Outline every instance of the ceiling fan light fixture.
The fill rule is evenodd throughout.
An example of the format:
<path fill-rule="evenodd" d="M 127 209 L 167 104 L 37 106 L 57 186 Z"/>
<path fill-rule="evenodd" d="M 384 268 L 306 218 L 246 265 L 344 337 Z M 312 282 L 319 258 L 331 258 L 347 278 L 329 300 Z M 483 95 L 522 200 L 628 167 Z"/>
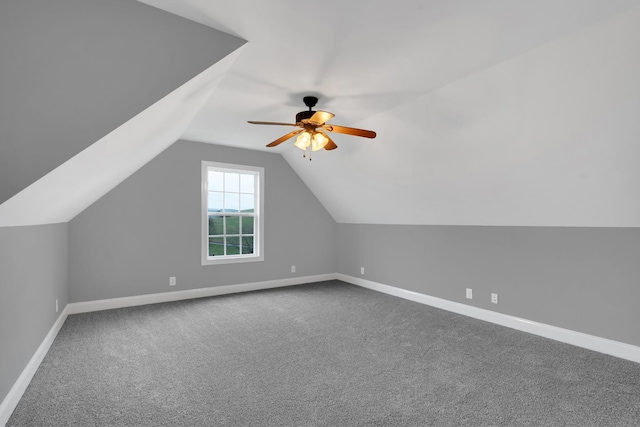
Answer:
<path fill-rule="evenodd" d="M 310 144 L 311 146 L 311 135 L 306 131 L 298 135 L 294 144 L 295 146 L 304 151 Z"/>
<path fill-rule="evenodd" d="M 313 151 L 317 151 L 324 148 L 327 144 L 328 142 L 328 138 L 320 132 L 316 132 L 313 136 L 311 144 L 312 150 Z"/>

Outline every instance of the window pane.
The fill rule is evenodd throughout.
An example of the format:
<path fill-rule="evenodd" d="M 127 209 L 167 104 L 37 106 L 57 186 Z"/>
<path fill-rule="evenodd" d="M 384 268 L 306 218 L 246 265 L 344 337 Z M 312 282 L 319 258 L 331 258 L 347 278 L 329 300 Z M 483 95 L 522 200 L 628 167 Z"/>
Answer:
<path fill-rule="evenodd" d="M 224 255 L 224 244 L 223 237 L 210 237 L 209 240 L 209 256 L 220 256 Z"/>
<path fill-rule="evenodd" d="M 226 174 L 225 172 L 224 191 L 227 192 L 234 192 L 238 193 L 239 191 L 240 186 L 239 181 L 239 174 L 237 173 L 233 173 L 227 172 Z"/>
<path fill-rule="evenodd" d="M 254 217 L 242 217 L 242 223 L 241 221 L 242 227 L 242 234 L 255 234 L 254 231 Z"/>
<path fill-rule="evenodd" d="M 223 217 L 217 216 L 209 216 L 209 232 L 208 230 L 209 235 L 223 235 L 224 233 L 223 222 Z"/>
<path fill-rule="evenodd" d="M 237 212 L 240 210 L 239 201 L 239 194 L 237 193 L 224 193 L 224 200 L 225 208 L 224 208 L 226 212 Z"/>
<path fill-rule="evenodd" d="M 241 194 L 240 197 L 240 208 L 241 212 L 254 212 L 255 208 L 254 201 L 255 198 L 254 195 Z"/>
<path fill-rule="evenodd" d="M 239 229 L 239 217 L 233 216 L 226 216 L 226 234 L 240 234 Z"/>
<path fill-rule="evenodd" d="M 240 176 L 240 192 L 245 193 L 249 193 L 253 194 L 255 191 L 255 175 L 251 174 L 243 174 L 241 175 Z"/>
<path fill-rule="evenodd" d="M 242 244 L 241 251 L 242 249 L 242 254 L 252 254 L 254 253 L 253 249 L 254 241 L 254 237 L 252 236 L 242 236 Z"/>
<path fill-rule="evenodd" d="M 231 237 L 227 237 L 226 240 L 226 254 L 229 255 L 235 255 L 240 253 L 239 238 L 238 236 L 233 236 Z"/>
<path fill-rule="evenodd" d="M 261 211 L 264 203 L 260 193 L 263 180 L 263 168 L 247 167 L 222 163 L 202 161 L 202 202 L 205 206 L 201 211 L 205 221 L 202 239 L 204 240 L 201 257 L 203 265 L 211 265 L 240 262 L 262 261 L 263 257 L 258 243 L 262 242 L 262 229 L 259 225 Z"/>
<path fill-rule="evenodd" d="M 208 192 L 208 212 L 221 212 L 223 208 L 223 193 L 219 192 Z"/>
<path fill-rule="evenodd" d="M 223 172 L 212 171 L 208 171 L 208 191 L 223 191 Z"/>

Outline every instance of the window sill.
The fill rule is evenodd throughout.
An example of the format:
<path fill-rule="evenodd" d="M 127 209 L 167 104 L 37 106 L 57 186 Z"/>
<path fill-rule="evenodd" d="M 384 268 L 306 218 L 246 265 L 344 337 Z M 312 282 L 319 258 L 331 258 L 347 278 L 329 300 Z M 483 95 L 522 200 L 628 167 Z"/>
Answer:
<path fill-rule="evenodd" d="M 223 257 L 210 259 L 208 258 L 202 260 L 202 266 L 218 265 L 223 264 L 243 263 L 252 262 L 260 262 L 264 260 L 264 256 L 246 256 L 244 257 Z"/>

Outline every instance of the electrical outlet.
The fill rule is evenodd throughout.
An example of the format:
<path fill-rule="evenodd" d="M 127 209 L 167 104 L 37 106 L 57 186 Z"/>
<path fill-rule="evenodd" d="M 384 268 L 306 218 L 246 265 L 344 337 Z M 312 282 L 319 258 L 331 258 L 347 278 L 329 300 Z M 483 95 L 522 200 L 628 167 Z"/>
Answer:
<path fill-rule="evenodd" d="M 295 273 L 296 271 L 296 266 L 294 265 L 292 266 L 291 267 L 291 273 Z"/>
<path fill-rule="evenodd" d="M 472 299 L 473 297 L 472 293 L 472 289 L 470 288 L 466 288 L 466 298 L 468 299 Z"/>
<path fill-rule="evenodd" d="M 360 271 L 361 275 L 364 275 L 365 274 L 365 270 L 364 267 L 361 267 Z"/>
<path fill-rule="evenodd" d="M 494 304 L 498 304 L 498 294 L 496 293 L 492 293 L 491 296 L 491 302 Z"/>
<path fill-rule="evenodd" d="M 169 280 L 169 286 L 176 286 L 176 277 L 170 277 Z"/>
<path fill-rule="evenodd" d="M 56 314 L 59 310 L 59 304 L 58 299 L 56 299 L 55 304 Z"/>

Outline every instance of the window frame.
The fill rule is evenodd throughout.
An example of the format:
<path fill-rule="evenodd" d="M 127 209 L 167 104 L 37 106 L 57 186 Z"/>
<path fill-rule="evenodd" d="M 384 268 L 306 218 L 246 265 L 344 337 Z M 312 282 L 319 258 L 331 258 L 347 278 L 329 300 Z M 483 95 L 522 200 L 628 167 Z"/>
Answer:
<path fill-rule="evenodd" d="M 235 263 L 254 262 L 264 261 L 264 168 L 255 166 L 241 165 L 209 161 L 201 161 L 201 263 L 203 266 Z M 209 256 L 209 238 L 208 187 L 208 172 L 213 169 L 219 171 L 237 173 L 250 173 L 255 174 L 256 179 L 255 188 L 255 195 L 256 199 L 254 209 L 254 254 L 240 254 L 216 256 Z M 226 236 L 226 229 L 223 235 Z M 241 215 L 231 215 L 234 216 L 243 216 Z"/>

